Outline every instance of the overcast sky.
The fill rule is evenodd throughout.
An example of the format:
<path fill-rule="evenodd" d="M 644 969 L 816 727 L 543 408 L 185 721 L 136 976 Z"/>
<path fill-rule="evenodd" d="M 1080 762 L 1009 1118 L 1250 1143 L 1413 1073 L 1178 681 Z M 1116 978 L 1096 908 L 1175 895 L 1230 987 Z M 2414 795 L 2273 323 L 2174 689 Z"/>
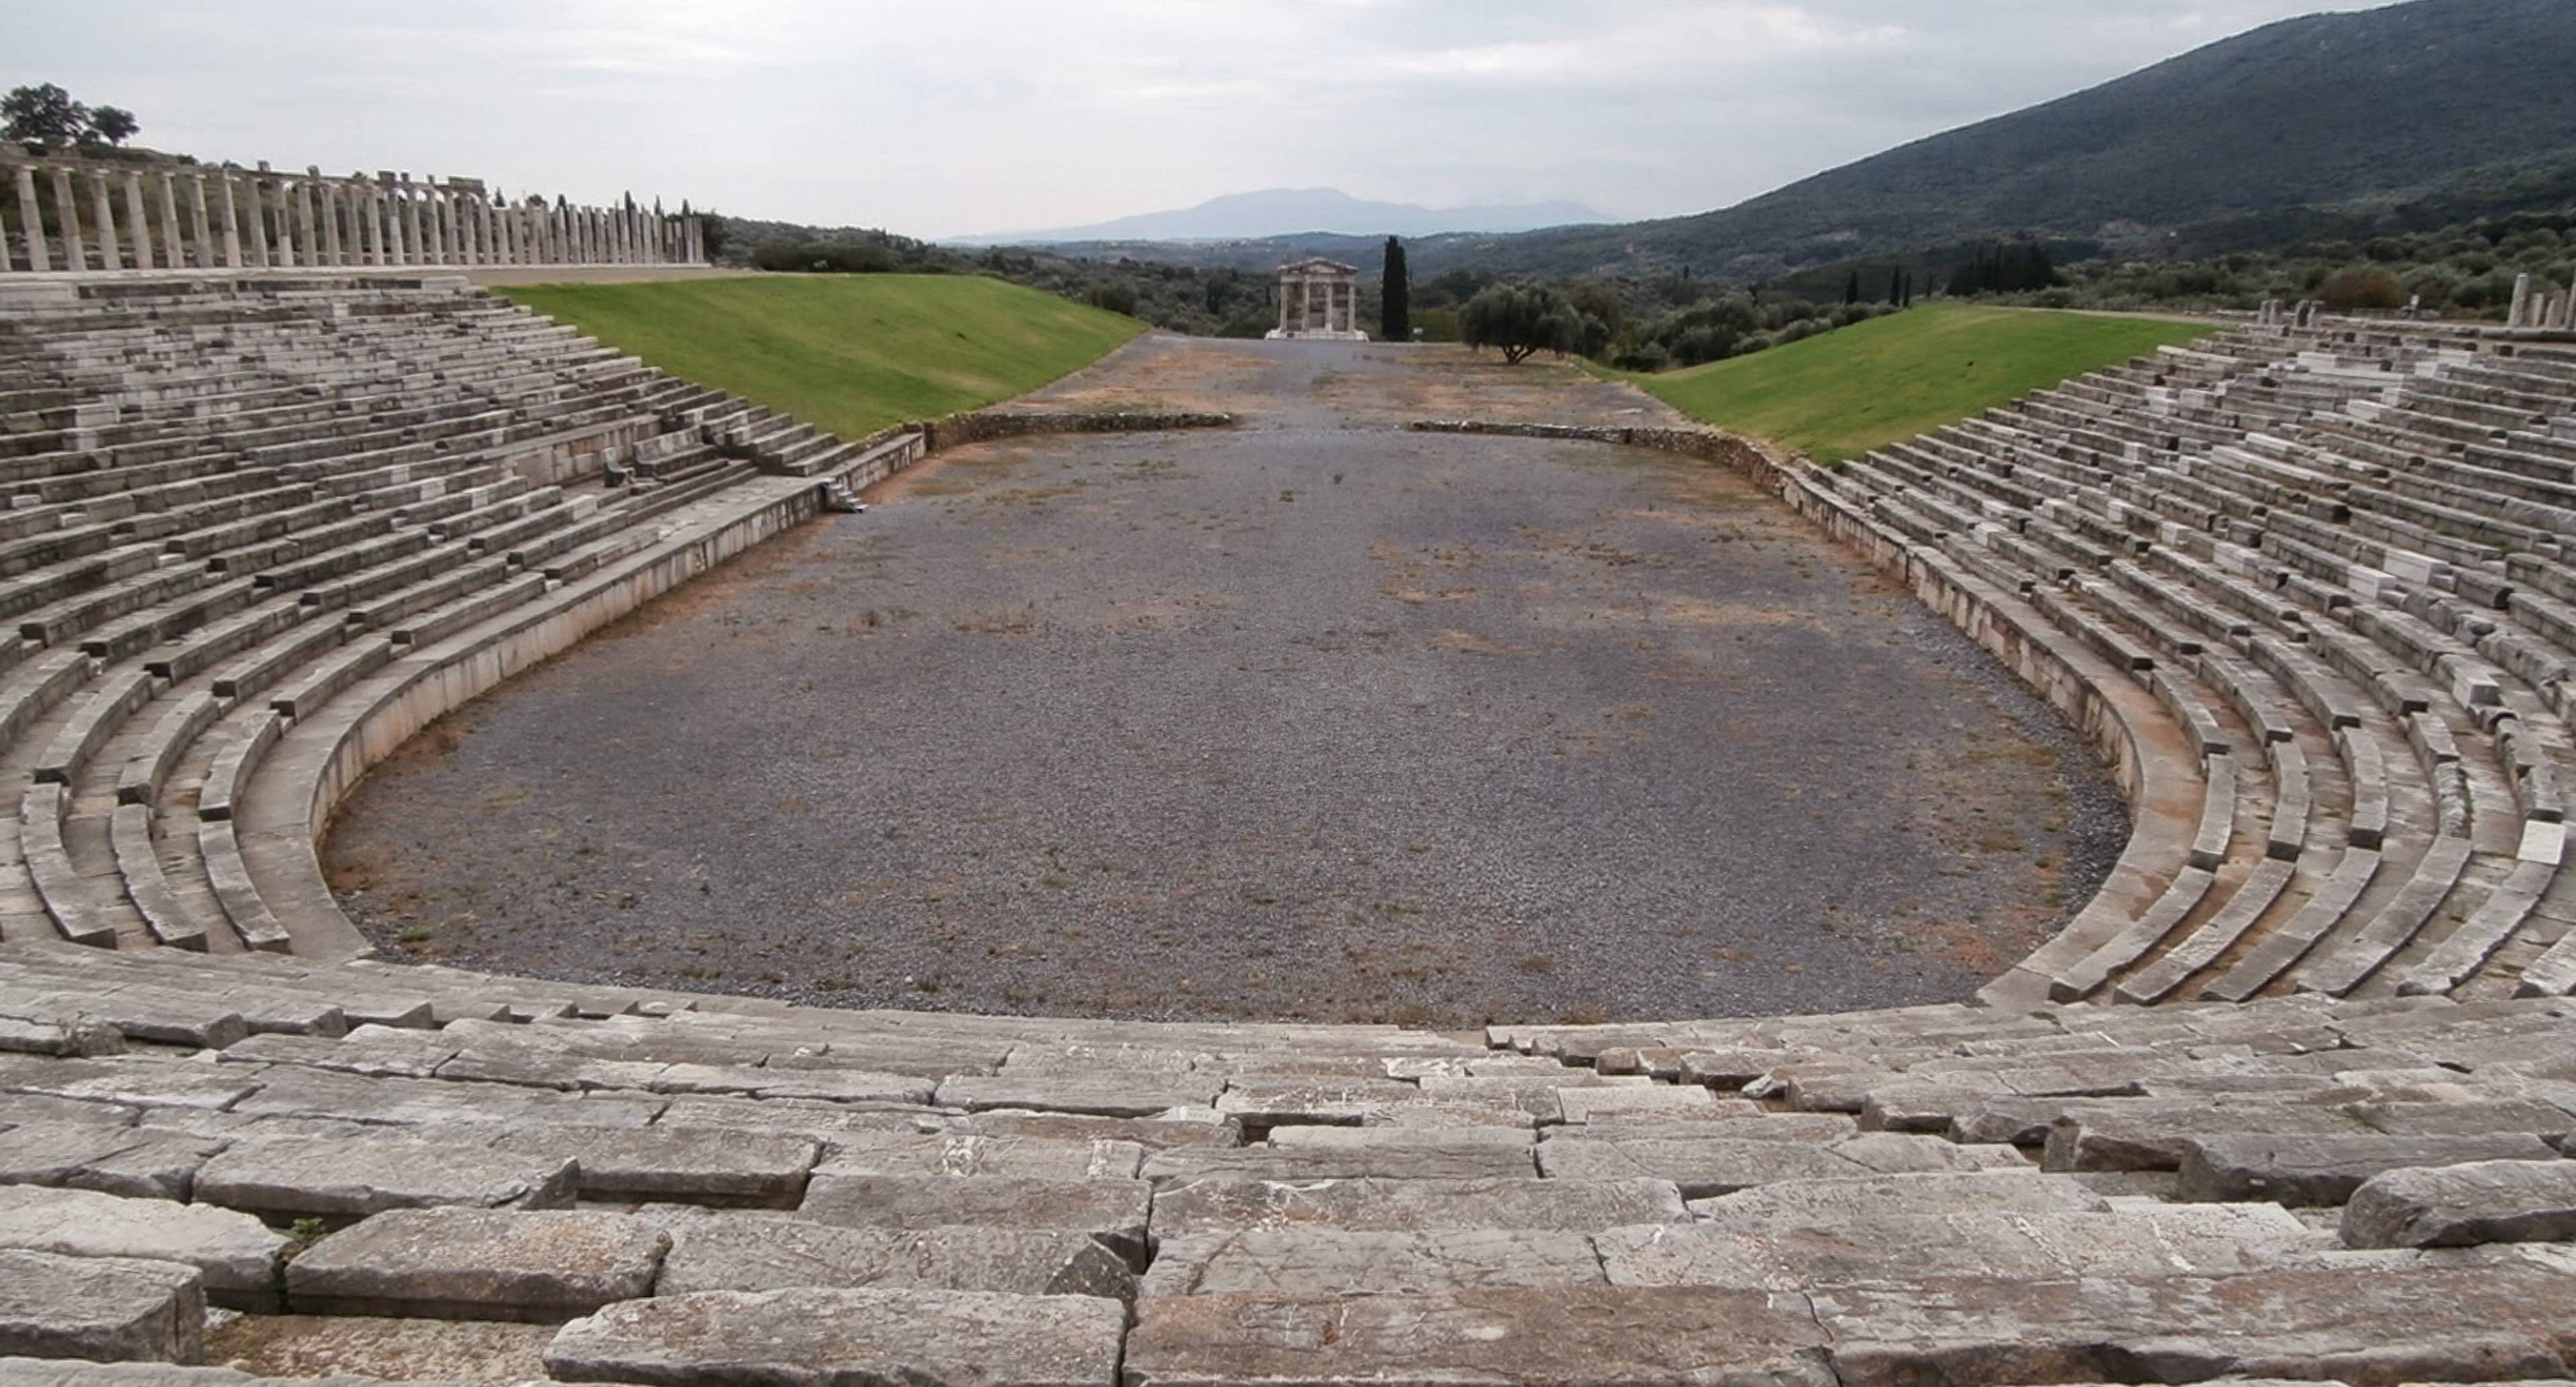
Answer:
<path fill-rule="evenodd" d="M 478 0 L 147 3 L 142 0 L 0 0 L 0 87 L 46 80 L 140 116 L 144 145 L 248 163 L 485 176 L 507 190 L 691 200 L 737 213 L 933 236 L 1082 223 L 1269 187 L 1334 186 L 1357 196 L 1440 206 L 1569 198 L 1621 219 L 1705 211 L 1905 141 L 2080 89 L 2223 37 L 2300 13 L 2373 7 L 2365 0 L 1374 0 Z"/>

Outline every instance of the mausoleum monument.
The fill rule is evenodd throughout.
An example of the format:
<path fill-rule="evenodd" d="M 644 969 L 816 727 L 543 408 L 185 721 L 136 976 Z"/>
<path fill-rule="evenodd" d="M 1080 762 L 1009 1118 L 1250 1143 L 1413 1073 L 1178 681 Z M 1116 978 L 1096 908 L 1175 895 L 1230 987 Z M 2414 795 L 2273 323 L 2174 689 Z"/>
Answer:
<path fill-rule="evenodd" d="M 1281 267 L 1278 272 L 1280 324 L 1266 336 L 1275 339 L 1367 340 L 1367 334 L 1354 327 L 1358 268 L 1318 256 Z"/>

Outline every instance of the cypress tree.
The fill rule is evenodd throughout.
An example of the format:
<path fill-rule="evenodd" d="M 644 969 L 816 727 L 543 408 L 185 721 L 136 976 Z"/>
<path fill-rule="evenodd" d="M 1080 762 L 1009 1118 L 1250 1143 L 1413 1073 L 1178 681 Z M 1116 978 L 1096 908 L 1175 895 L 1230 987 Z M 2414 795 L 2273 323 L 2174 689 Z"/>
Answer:
<path fill-rule="evenodd" d="M 1847 282 L 1844 303 L 1848 305 L 1858 304 L 1860 297 L 1860 276 L 1856 268 L 1850 272 Z"/>
<path fill-rule="evenodd" d="M 1381 341 L 1411 342 L 1412 333 L 1409 321 L 1409 279 L 1404 248 L 1398 238 L 1389 235 L 1385 244 L 1381 291 Z"/>

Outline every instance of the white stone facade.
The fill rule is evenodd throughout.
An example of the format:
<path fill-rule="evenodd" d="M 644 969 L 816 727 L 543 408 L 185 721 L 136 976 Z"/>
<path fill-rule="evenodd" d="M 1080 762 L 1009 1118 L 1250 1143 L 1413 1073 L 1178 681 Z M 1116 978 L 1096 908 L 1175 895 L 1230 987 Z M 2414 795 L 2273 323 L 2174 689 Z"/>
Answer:
<path fill-rule="evenodd" d="M 1355 327 L 1358 268 L 1318 257 L 1283 266 L 1278 270 L 1279 325 L 1265 335 L 1271 339 L 1309 339 L 1367 341 L 1367 334 Z"/>

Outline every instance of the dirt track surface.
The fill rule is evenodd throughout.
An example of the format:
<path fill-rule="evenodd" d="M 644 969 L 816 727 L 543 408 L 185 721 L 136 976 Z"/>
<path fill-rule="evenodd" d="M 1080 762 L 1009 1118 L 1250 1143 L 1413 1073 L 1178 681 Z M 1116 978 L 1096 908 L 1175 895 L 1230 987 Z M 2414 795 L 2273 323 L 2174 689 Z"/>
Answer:
<path fill-rule="evenodd" d="M 2127 832 L 2115 791 L 2055 716 L 1961 635 L 1733 475 L 1665 455 L 1596 445 L 1401 433 L 1402 419 L 1465 416 L 1646 423 L 1665 417 L 1645 397 L 1565 371 L 1404 348 L 1144 340 L 1037 397 L 1045 407 L 1216 407 L 1245 416 L 1236 431 L 1024 440 L 950 452 L 881 490 L 871 514 L 819 521 L 731 565 L 442 723 L 369 778 L 348 804 L 325 857 L 353 917 L 392 953 L 544 975 L 759 993 L 822 1003 L 1150 1017 L 1365 1019 L 1432 1025 L 1808 1011 L 1962 998 L 2045 936 L 2099 884 Z"/>

